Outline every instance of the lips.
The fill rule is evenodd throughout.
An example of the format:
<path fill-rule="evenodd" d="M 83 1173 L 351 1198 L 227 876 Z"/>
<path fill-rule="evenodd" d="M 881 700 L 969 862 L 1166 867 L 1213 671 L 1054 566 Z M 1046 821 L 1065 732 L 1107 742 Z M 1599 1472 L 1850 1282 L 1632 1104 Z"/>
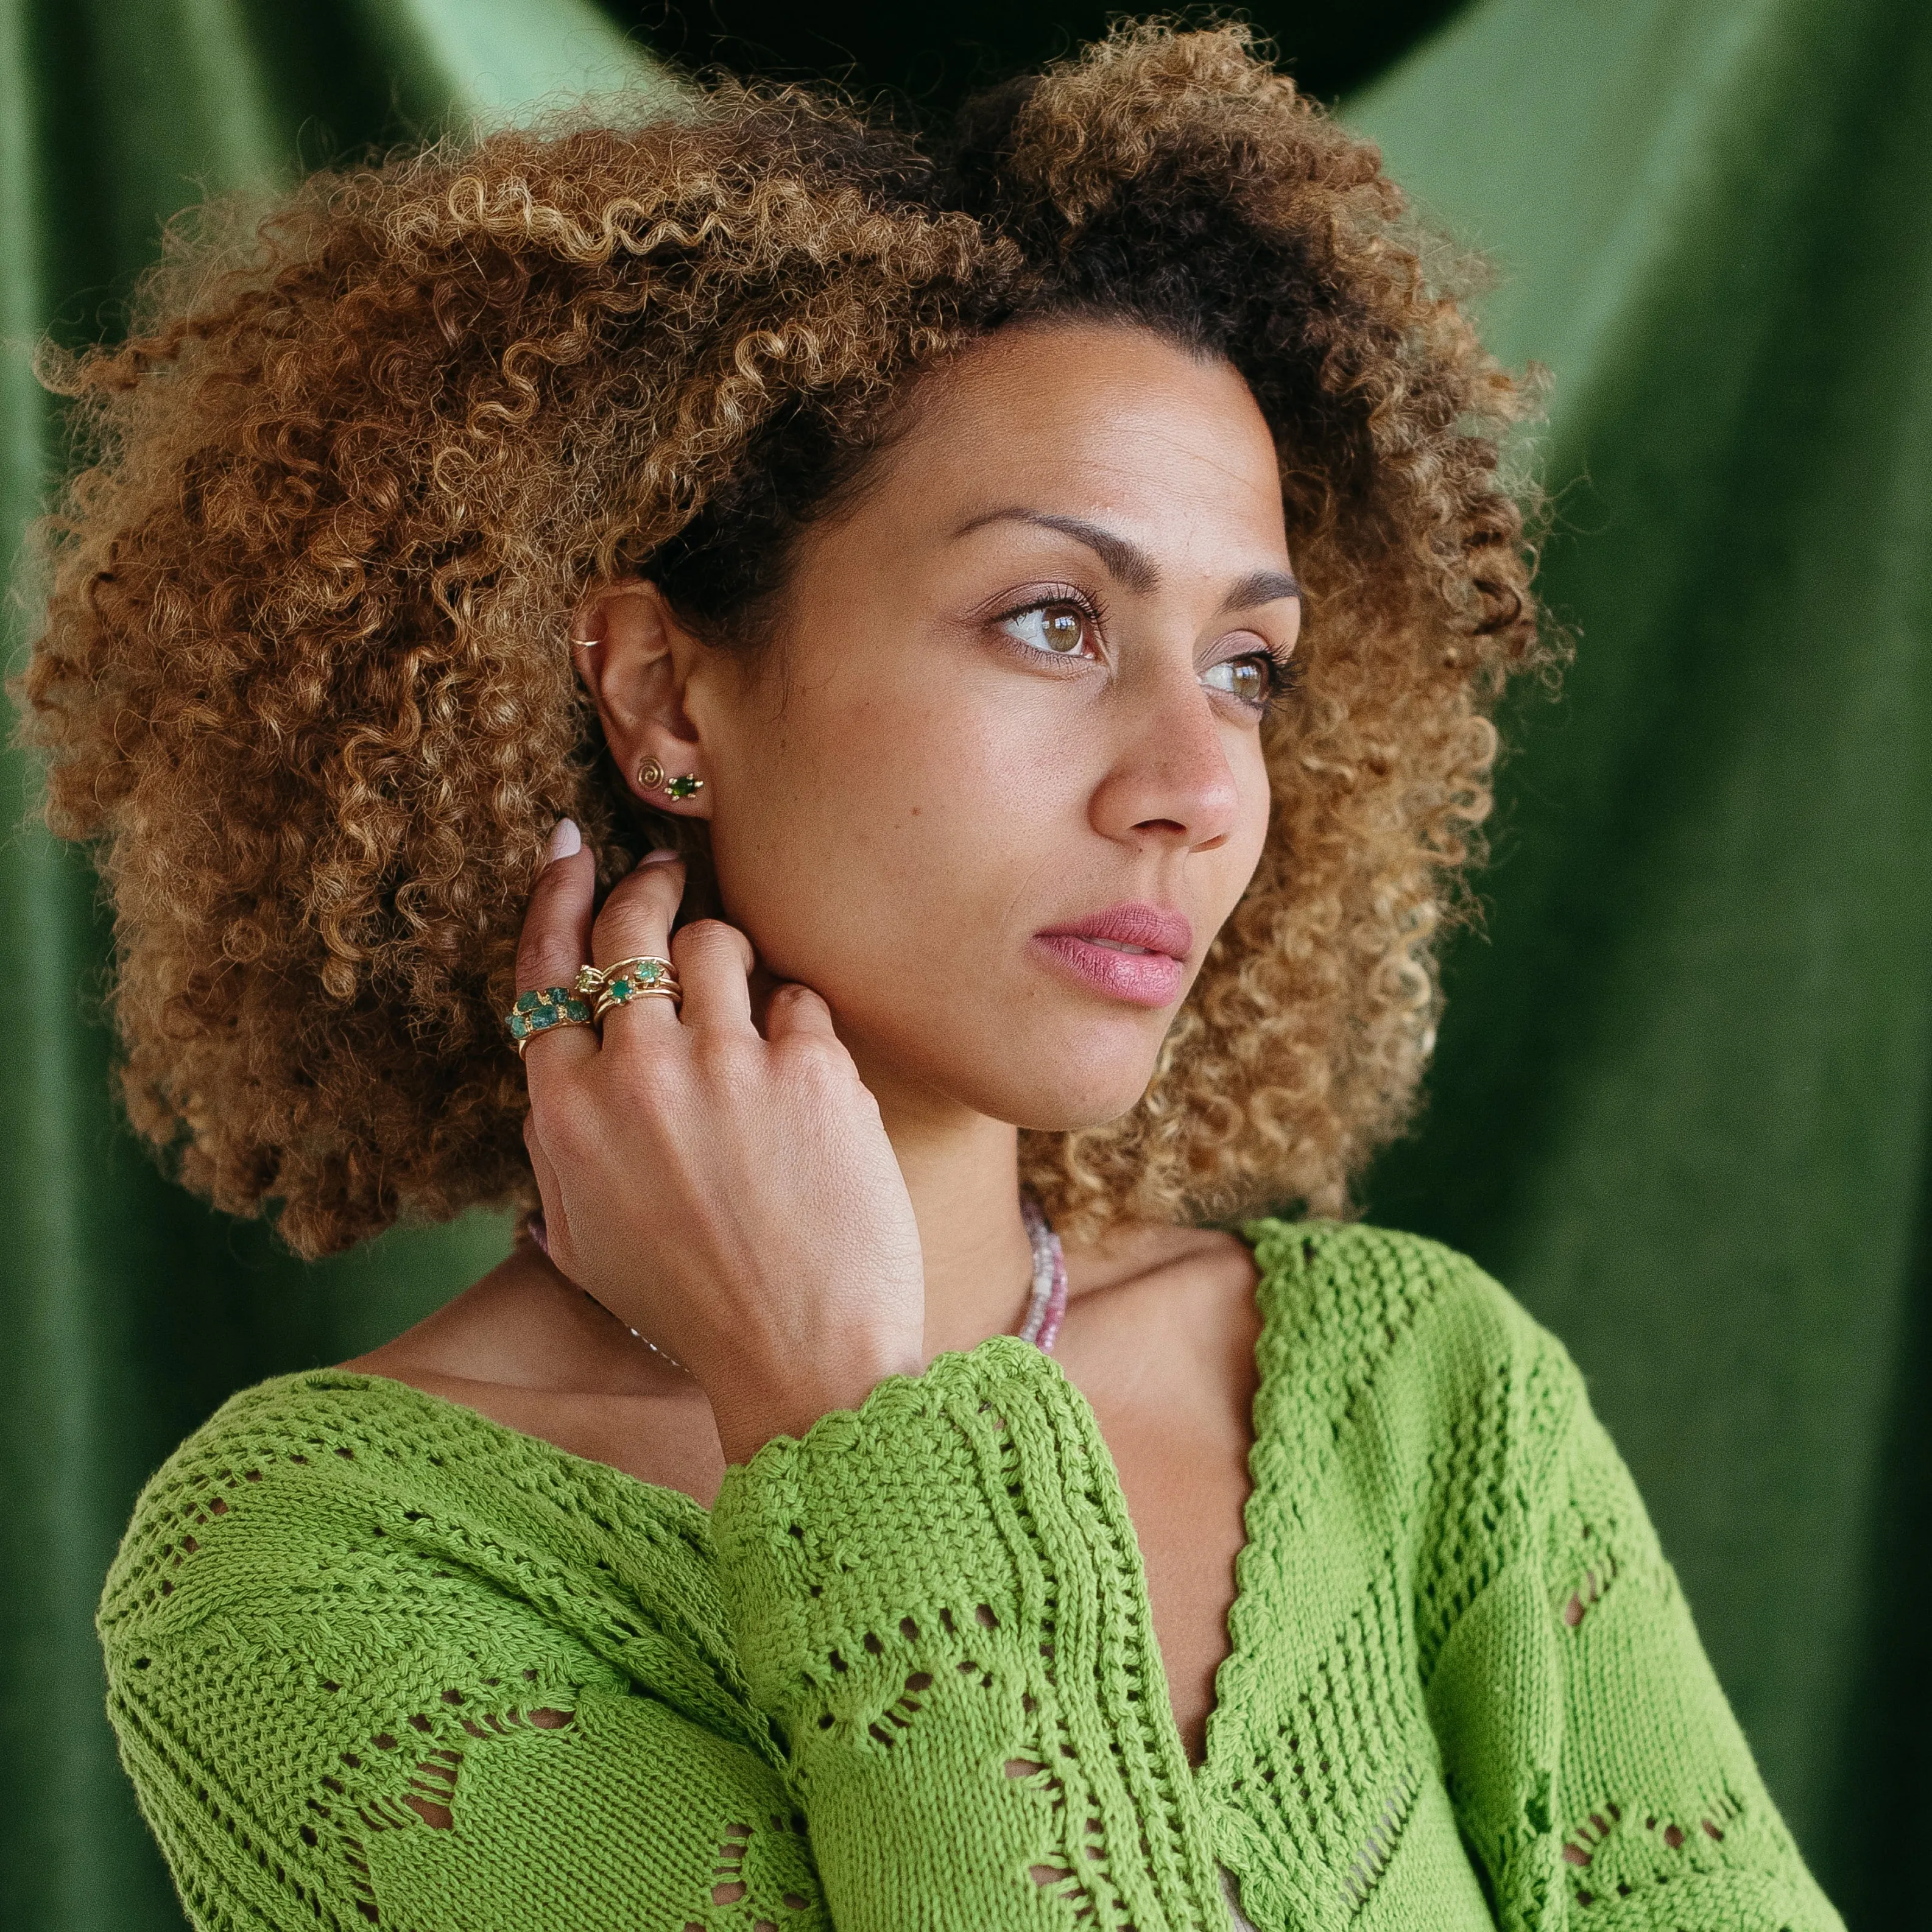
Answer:
<path fill-rule="evenodd" d="M 1172 1005 L 1180 994 L 1192 938 L 1190 922 L 1178 913 L 1142 903 L 1126 904 L 1036 934 L 1036 942 L 1048 955 L 1096 991 L 1128 1003 L 1148 1006 Z"/>

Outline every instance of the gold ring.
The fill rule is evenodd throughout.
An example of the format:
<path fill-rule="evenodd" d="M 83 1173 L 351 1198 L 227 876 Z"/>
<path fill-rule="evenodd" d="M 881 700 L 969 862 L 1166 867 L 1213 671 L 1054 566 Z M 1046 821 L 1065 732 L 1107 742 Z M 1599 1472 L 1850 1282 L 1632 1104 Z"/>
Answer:
<path fill-rule="evenodd" d="M 636 956 L 598 970 L 599 982 L 595 996 L 595 1018 L 601 1022 L 612 1009 L 637 998 L 654 996 L 668 998 L 681 1006 L 682 992 L 671 961 L 655 956 Z"/>
<path fill-rule="evenodd" d="M 590 1006 L 573 987 L 554 986 L 526 991 L 518 995 L 512 1009 L 503 1016 L 506 1026 L 522 1058 L 530 1040 L 540 1034 L 561 1025 L 594 1026 L 596 1017 Z"/>

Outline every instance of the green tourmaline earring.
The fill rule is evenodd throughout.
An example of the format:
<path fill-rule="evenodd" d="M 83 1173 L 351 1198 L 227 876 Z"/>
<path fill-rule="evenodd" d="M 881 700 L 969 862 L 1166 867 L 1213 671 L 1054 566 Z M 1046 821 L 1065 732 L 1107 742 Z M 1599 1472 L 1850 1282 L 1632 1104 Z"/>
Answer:
<path fill-rule="evenodd" d="M 690 773 L 668 777 L 659 761 L 654 756 L 645 759 L 638 768 L 638 778 L 640 784 L 646 791 L 663 790 L 672 800 L 687 799 L 704 788 L 704 780 Z"/>

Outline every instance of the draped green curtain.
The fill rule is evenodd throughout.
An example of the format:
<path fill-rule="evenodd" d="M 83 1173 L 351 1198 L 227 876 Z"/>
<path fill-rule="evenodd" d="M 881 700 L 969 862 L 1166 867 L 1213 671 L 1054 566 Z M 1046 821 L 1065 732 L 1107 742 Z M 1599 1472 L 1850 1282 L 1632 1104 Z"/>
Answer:
<path fill-rule="evenodd" d="M 24 1932 L 178 1932 L 183 1918 L 113 1755 L 90 1610 L 135 1491 L 175 1442 L 235 1388 L 291 1367 L 344 1358 L 412 1322 L 501 1258 L 507 1229 L 484 1216 L 448 1229 L 408 1231 L 312 1268 L 280 1252 L 260 1226 L 218 1218 L 163 1182 L 110 1101 L 109 1039 L 97 1020 L 107 935 L 86 862 L 23 823 L 34 796 L 29 761 L 0 754 L 0 998 L 8 1015 L 0 1060 L 0 1479 L 7 1510 L 0 1545 L 0 1924 Z M 622 84 L 658 86 L 646 59 L 584 0 L 0 0 L 0 334 L 4 339 L 0 552 L 10 560 L 60 452 L 23 351 L 48 326 L 70 342 L 113 330 L 132 277 L 156 254 L 160 220 L 206 192 L 275 182 L 340 154 L 432 130 L 448 119 Z M 32 611 L 16 608 L 10 627 L 16 651 Z"/>
<path fill-rule="evenodd" d="M 1552 407 L 1535 457 L 1555 494 L 1545 588 L 1580 644 L 1562 697 L 1515 705 L 1482 925 L 1451 948 L 1443 1040 L 1420 1130 L 1370 1178 L 1372 1212 L 1467 1247 L 1569 1340 L 1646 1490 L 1719 1668 L 1798 1837 L 1858 1932 L 1932 1924 L 1906 1856 L 1932 1798 L 1922 1734 L 1932 1710 L 1918 1615 L 1928 1513 L 1926 1124 L 1932 1066 L 1932 10 L 1910 0 L 1484 0 L 1348 110 L 1438 220 L 1491 251 L 1502 272 L 1485 314 L 1502 352 L 1551 366 Z M 136 1486 L 176 1440 L 236 1386 L 369 1346 L 453 1292 L 501 1252 L 500 1224 L 406 1232 L 315 1268 L 165 1186 L 116 1116 L 98 1001 L 106 934 L 85 866 L 28 826 L 32 772 L 13 753 L 0 763 L 0 960 L 8 1020 L 0 1060 L 0 1921 L 40 1932 L 150 1932 L 181 1918 L 112 1756 L 90 1620 L 100 1579 Z M 643 56 L 580 0 L 0 0 L 0 554 L 9 557 L 60 454 L 24 350 L 44 328 L 78 341 L 106 328 L 165 216 L 208 188 L 275 179 L 367 142 L 594 86 L 657 84 Z"/>
<path fill-rule="evenodd" d="M 1547 362 L 1556 381 L 1540 466 L 1556 494 L 1544 591 L 1580 639 L 1561 701 L 1515 706 L 1484 925 L 1448 962 L 1449 1003 L 1423 1130 L 1373 1178 L 1372 1210 L 1473 1252 L 1569 1342 L 1648 1499 L 1718 1669 L 1792 1827 L 1855 1928 L 1932 1925 L 1905 1851 L 1932 1817 L 1922 1580 L 1928 1528 L 1928 1100 L 1932 1100 L 1932 11 L 1919 0 L 1490 0 L 1350 110 L 1431 211 L 1492 253 L 1502 273 L 1486 321 L 1504 356 Z"/>

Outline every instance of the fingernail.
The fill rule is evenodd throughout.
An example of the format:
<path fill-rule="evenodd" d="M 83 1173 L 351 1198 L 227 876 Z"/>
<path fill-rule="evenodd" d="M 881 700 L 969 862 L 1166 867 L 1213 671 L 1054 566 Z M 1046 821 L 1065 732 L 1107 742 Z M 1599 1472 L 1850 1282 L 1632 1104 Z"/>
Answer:
<path fill-rule="evenodd" d="M 572 818 L 566 817 L 557 820 L 549 836 L 545 856 L 545 865 L 573 855 L 582 848 L 582 840 L 580 830 Z"/>
<path fill-rule="evenodd" d="M 682 855 L 675 848 L 655 848 L 644 855 L 639 862 L 641 866 L 678 861 Z"/>

